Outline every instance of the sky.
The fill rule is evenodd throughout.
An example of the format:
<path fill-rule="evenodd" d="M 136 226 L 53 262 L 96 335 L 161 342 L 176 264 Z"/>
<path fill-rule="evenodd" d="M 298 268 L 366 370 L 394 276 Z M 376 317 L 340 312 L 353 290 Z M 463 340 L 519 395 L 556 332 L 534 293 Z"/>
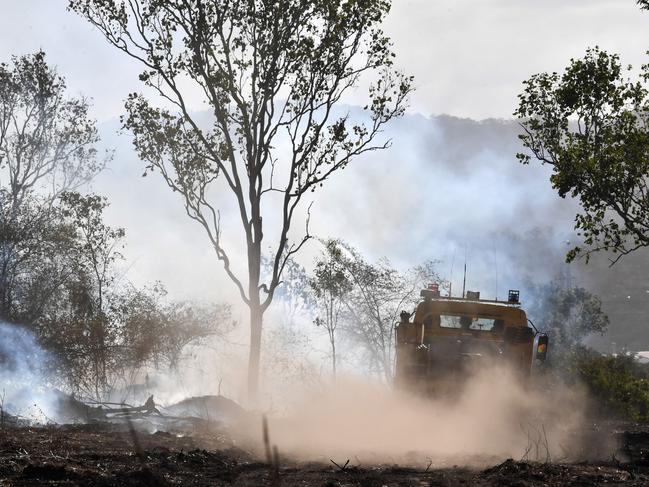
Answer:
<path fill-rule="evenodd" d="M 392 10 L 384 28 L 394 41 L 398 65 L 402 70 L 415 76 L 417 91 L 412 97 L 411 111 L 425 115 L 445 114 L 476 119 L 511 117 L 523 79 L 536 72 L 561 69 L 573 57 L 582 55 L 587 47 L 596 45 L 621 54 L 624 62 L 638 65 L 646 61 L 648 12 L 640 12 L 632 0 L 491 0 L 394 0 Z M 138 90 L 138 67 L 108 45 L 94 29 L 72 13 L 66 11 L 67 0 L 0 0 L 0 60 L 6 61 L 13 55 L 44 49 L 50 59 L 66 77 L 72 92 L 85 94 L 94 100 L 94 116 L 103 121 L 122 114 L 123 100 L 129 92 Z"/>
<path fill-rule="evenodd" d="M 537 72 L 560 70 L 592 45 L 621 54 L 622 62 L 637 65 L 649 62 L 649 12 L 640 11 L 633 0 L 396 0 L 384 27 L 394 42 L 398 67 L 416 78 L 408 115 L 391 127 L 387 135 L 395 139 L 391 149 L 358 162 L 324 189 L 313 208 L 312 233 L 324 237 L 342 237 L 374 259 L 384 255 L 402 269 L 428 259 L 440 260 L 439 272 L 461 287 L 459 271 L 464 255 L 468 255 L 470 274 L 468 282 L 488 296 L 503 295 L 509 286 L 523 288 L 529 275 L 550 279 L 560 268 L 571 234 L 576 205 L 557 196 L 548 183 L 549 168 L 536 165 L 524 167 L 516 162 L 518 126 L 510 119 L 524 79 Z M 127 228 L 126 275 L 137 283 L 163 280 L 175 296 L 235 301 L 238 296 L 221 271 L 201 230 L 187 220 L 179 201 L 156 176 L 141 178 L 142 166 L 131 148 L 129 134 L 117 134 L 126 94 L 142 89 L 137 79 L 139 67 L 111 46 L 86 22 L 66 10 L 67 0 L 0 0 L 0 63 L 41 48 L 66 79 L 70 93 L 92 98 L 92 114 L 98 121 L 104 147 L 116 150 L 112 164 L 94 181 L 92 189 L 109 197 L 111 204 L 106 216 L 110 223 Z M 302 261 L 307 266 L 317 251 L 313 246 L 305 251 Z M 640 298 L 649 306 L 649 295 L 643 287 Z M 242 247 L 232 240 L 230 244 L 235 256 Z M 633 292 L 622 288 L 618 293 L 625 298 Z M 354 105 L 354 94 L 344 101 Z"/>
<path fill-rule="evenodd" d="M 647 62 L 649 12 L 640 12 L 633 0 L 396 0 L 387 27 L 394 40 L 399 62 L 415 77 L 418 89 L 413 98 L 413 109 L 423 114 L 446 114 L 477 119 L 488 118 L 510 118 L 515 107 L 522 80 L 537 72 L 561 70 L 571 58 L 582 56 L 587 47 L 596 45 L 620 54 L 624 62 L 637 65 Z"/>

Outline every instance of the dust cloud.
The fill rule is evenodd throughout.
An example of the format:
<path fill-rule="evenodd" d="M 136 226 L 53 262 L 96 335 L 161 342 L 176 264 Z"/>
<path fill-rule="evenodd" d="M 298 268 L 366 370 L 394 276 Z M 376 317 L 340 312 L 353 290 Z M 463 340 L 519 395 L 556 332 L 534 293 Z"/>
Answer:
<path fill-rule="evenodd" d="M 348 377 L 287 399 L 288 406 L 283 413 L 269 416 L 270 442 L 278 447 L 280 454 L 306 461 L 344 462 L 349 458 L 353 464 L 393 463 L 425 465 L 483 465 L 507 458 L 541 461 L 573 460 L 593 456 L 593 451 L 585 451 L 583 431 L 587 401 L 582 391 L 565 387 L 548 388 L 530 380 L 524 384 L 513 372 L 501 367 L 480 371 L 466 382 L 455 398 L 435 399 L 418 397 L 366 379 Z M 610 457 L 612 445 L 599 444 L 605 450 L 598 454 Z M 261 426 L 256 435 L 261 440 Z"/>

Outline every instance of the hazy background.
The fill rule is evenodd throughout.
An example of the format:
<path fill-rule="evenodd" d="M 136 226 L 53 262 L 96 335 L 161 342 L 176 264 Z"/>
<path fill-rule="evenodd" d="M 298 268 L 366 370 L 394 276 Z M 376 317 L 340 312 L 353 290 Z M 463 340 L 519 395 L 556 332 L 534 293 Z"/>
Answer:
<path fill-rule="evenodd" d="M 416 89 L 408 115 L 391 126 L 387 135 L 394 139 L 391 150 L 362 159 L 337 176 L 316 198 L 310 232 L 321 237 L 341 237 L 372 258 L 388 256 L 395 265 L 405 268 L 427 259 L 439 259 L 439 272 L 459 290 L 465 255 L 468 269 L 467 288 L 481 290 L 486 297 L 505 296 L 508 288 L 524 289 L 530 280 L 545 281 L 561 275 L 600 294 L 612 322 L 608 336 L 592 342 L 604 350 L 627 345 L 633 350 L 649 349 L 649 336 L 645 322 L 649 306 L 649 251 L 640 251 L 608 270 L 605 256 L 596 258 L 587 268 L 580 264 L 567 267 L 562 258 L 575 238 L 571 230 L 576 207 L 572 201 L 560 199 L 549 186 L 547 168 L 536 165 L 525 167 L 516 162 L 518 125 L 510 119 L 522 81 L 537 71 L 559 70 L 593 44 L 621 54 L 623 62 L 638 65 L 647 61 L 649 14 L 640 12 L 633 0 L 496 0 L 489 2 L 461 0 L 396 0 L 386 28 L 394 40 L 399 67 L 415 76 Z M 89 25 L 65 10 L 66 0 L 0 0 L 0 61 L 42 48 L 67 80 L 71 93 L 91 96 L 105 147 L 116 149 L 114 161 L 94 182 L 92 189 L 109 197 L 112 204 L 106 215 L 110 223 L 127 228 L 126 275 L 137 283 L 163 280 L 174 297 L 237 301 L 237 294 L 224 275 L 199 227 L 188 221 L 178 200 L 155 175 L 140 178 L 143 167 L 130 147 L 130 135 L 117 133 L 125 95 L 142 88 L 137 80 L 138 66 L 110 47 Z M 299 259 L 309 267 L 318 247 L 312 244 Z M 225 230 L 224 237 L 236 254 L 237 245 Z M 345 100 L 352 112 L 355 99 L 353 94 Z M 197 96 L 193 109 L 201 110 Z"/>

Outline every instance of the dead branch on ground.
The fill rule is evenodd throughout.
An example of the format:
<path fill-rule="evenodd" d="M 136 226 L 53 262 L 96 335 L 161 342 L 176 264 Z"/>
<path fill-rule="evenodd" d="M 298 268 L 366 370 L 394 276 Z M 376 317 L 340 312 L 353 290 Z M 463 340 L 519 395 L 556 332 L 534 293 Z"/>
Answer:
<path fill-rule="evenodd" d="M 350 461 L 348 458 L 347 460 L 343 466 L 340 465 L 331 459 L 330 458 L 331 463 L 332 463 L 342 472 L 344 472 L 346 469 Z"/>
<path fill-rule="evenodd" d="M 262 432 L 267 464 L 268 464 L 270 470 L 271 482 L 271 487 L 279 487 L 281 484 L 278 449 L 276 445 L 271 446 L 268 427 L 268 422 L 266 416 L 262 415 Z"/>

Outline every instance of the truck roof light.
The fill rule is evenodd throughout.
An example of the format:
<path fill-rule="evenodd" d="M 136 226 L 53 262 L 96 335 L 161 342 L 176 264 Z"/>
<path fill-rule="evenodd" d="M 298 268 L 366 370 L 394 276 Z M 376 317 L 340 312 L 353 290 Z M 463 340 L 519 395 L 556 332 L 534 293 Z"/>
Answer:
<path fill-rule="evenodd" d="M 519 303 L 520 294 L 519 290 L 509 290 L 508 295 L 508 302 L 511 303 Z"/>
<path fill-rule="evenodd" d="M 427 289 L 425 289 L 421 290 L 420 295 L 420 296 L 426 298 L 424 299 L 429 299 L 437 297 L 440 297 L 439 285 L 436 283 L 432 283 L 427 286 Z"/>

